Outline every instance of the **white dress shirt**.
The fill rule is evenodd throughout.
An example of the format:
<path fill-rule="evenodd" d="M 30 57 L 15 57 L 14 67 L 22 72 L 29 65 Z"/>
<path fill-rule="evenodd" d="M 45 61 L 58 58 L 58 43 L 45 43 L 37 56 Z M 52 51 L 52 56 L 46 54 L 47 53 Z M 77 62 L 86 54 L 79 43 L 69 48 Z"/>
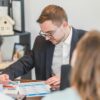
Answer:
<path fill-rule="evenodd" d="M 69 64 L 70 54 L 71 45 L 72 35 L 72 27 L 69 35 L 65 41 L 63 43 L 63 66 L 65 64 Z"/>
<path fill-rule="evenodd" d="M 61 65 L 68 64 L 69 64 L 70 54 L 71 43 L 72 35 L 72 28 L 71 28 L 69 36 L 65 39 L 67 40 L 61 42 L 55 46 L 54 54 L 53 57 L 52 70 L 54 75 L 60 76 L 61 74 Z"/>

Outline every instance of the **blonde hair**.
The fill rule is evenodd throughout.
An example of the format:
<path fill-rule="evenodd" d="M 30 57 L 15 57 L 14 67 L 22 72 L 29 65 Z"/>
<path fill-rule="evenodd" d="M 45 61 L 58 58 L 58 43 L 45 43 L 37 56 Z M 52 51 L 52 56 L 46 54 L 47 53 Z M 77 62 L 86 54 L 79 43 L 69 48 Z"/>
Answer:
<path fill-rule="evenodd" d="M 75 85 L 78 91 L 82 98 L 82 100 L 100 100 L 100 32 L 96 31 L 89 31 L 91 32 L 87 32 L 85 36 L 84 35 L 82 39 L 81 39 L 77 45 L 76 49 L 77 55 L 76 53 L 76 58 L 75 63 L 72 70 L 71 77 L 71 85 Z"/>

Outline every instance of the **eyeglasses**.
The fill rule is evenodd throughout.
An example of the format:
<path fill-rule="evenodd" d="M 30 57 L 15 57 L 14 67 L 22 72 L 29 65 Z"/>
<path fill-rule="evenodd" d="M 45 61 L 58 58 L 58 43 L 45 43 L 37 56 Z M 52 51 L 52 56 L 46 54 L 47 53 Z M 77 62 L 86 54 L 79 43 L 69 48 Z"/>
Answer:
<path fill-rule="evenodd" d="M 53 37 L 53 36 L 57 30 L 53 31 L 44 32 L 40 31 L 39 34 L 44 37 Z"/>
<path fill-rule="evenodd" d="M 55 35 L 59 29 L 58 27 L 56 30 L 48 31 L 49 32 L 44 32 L 40 31 L 39 34 L 44 37 L 53 37 L 54 33 Z"/>

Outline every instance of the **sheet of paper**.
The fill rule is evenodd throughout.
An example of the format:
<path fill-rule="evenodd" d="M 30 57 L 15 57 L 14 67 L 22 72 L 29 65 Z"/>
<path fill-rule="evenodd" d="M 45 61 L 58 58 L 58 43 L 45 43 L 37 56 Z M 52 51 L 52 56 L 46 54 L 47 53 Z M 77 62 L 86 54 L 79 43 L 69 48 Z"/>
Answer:
<path fill-rule="evenodd" d="M 4 91 L 2 91 L 6 94 L 18 94 L 19 90 L 19 87 L 20 81 L 12 81 L 10 82 L 6 85 L 4 87 Z"/>
<path fill-rule="evenodd" d="M 5 94 L 10 94 L 19 95 L 17 94 L 22 95 L 24 95 L 28 97 L 39 96 L 43 96 L 50 93 L 50 86 L 46 84 L 43 82 L 31 82 L 21 83 L 18 81 L 12 81 L 10 82 L 9 83 L 9 84 L 5 86 L 4 91 Z"/>
<path fill-rule="evenodd" d="M 21 83 L 19 87 L 19 94 L 22 94 L 30 97 L 31 96 L 43 96 L 50 93 L 50 86 L 45 84 L 44 82 L 30 82 L 26 83 Z"/>

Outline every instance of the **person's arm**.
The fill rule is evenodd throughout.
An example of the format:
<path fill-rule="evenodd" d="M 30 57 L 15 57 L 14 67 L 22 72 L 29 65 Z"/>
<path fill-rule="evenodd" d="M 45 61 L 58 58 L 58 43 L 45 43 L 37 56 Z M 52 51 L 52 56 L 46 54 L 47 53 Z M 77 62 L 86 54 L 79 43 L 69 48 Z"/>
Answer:
<path fill-rule="evenodd" d="M 13 79 L 19 76 L 21 76 L 25 74 L 31 70 L 34 66 L 34 60 L 33 55 L 26 55 L 20 59 L 16 62 L 5 69 L 2 73 L 3 74 L 7 74 L 11 80 L 15 80 Z"/>
<path fill-rule="evenodd" d="M 39 46 L 38 45 L 41 41 L 39 43 L 39 40 L 41 40 L 39 36 L 35 39 L 34 45 L 32 51 L 33 52 L 29 55 L 26 55 L 13 64 L 6 68 L 2 73 L 2 74 L 6 74 L 10 76 L 8 77 L 12 80 L 15 80 L 13 79 L 19 76 L 21 76 L 25 74 L 30 71 L 34 66 L 35 68 L 35 62 L 34 51 L 38 50 Z"/>
<path fill-rule="evenodd" d="M 35 56 L 34 58 L 35 53 L 34 55 L 35 51 L 37 51 L 41 45 L 41 44 L 43 40 L 40 36 L 36 36 L 38 37 L 35 39 L 34 45 L 32 51 L 33 52 L 29 55 L 26 55 L 13 64 L 11 65 L 2 72 L 2 74 L 7 74 L 11 80 L 15 80 L 13 79 L 16 78 L 16 77 L 21 76 L 25 74 L 30 71 L 34 66 L 35 68 Z"/>
<path fill-rule="evenodd" d="M 16 62 L 5 69 L 2 73 L 3 74 L 7 74 L 11 80 L 15 80 L 13 79 L 19 76 L 21 76 L 25 74 L 31 70 L 34 66 L 35 61 L 34 54 L 34 50 L 36 49 L 38 41 L 38 39 L 37 37 L 34 43 L 33 50 L 32 48 L 32 53 L 30 55 L 26 55 L 24 56 Z"/>

